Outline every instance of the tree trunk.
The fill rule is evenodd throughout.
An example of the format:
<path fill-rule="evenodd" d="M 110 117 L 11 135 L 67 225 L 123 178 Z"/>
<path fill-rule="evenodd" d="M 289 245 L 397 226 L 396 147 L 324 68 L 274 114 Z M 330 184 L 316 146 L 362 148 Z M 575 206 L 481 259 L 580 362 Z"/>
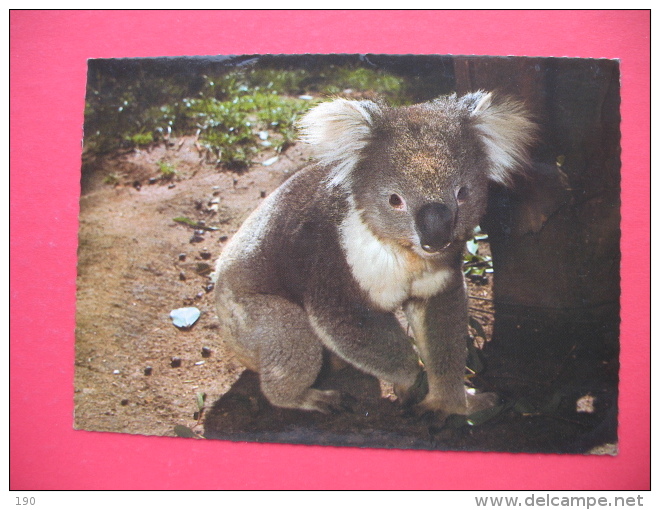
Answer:
<path fill-rule="evenodd" d="M 505 322 L 513 321 L 518 329 L 526 321 L 573 325 L 579 323 L 597 327 L 601 340 L 618 343 L 620 239 L 620 163 L 619 66 L 617 61 L 592 59 L 457 57 L 455 61 L 456 86 L 459 94 L 480 89 L 495 90 L 522 98 L 533 112 L 542 129 L 538 144 L 533 151 L 533 166 L 512 191 L 494 187 L 484 228 L 489 233 L 494 265 L 494 294 L 497 321 L 496 334 Z"/>

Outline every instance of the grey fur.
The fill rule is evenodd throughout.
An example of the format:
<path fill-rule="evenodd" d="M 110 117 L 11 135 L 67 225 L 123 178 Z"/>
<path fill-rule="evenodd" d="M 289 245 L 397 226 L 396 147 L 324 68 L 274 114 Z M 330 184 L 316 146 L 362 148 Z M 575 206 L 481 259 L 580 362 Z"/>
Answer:
<path fill-rule="evenodd" d="M 464 386 L 467 322 L 467 301 L 461 265 L 463 249 L 485 210 L 488 181 L 510 182 L 512 173 L 525 164 L 527 147 L 533 139 L 534 126 L 523 106 L 512 99 L 497 99 L 483 91 L 459 98 L 450 96 L 410 107 L 391 108 L 368 101 L 337 100 L 314 107 L 301 121 L 302 138 L 315 147 L 318 163 L 298 172 L 265 200 L 231 240 L 216 264 L 217 305 L 222 337 L 246 366 L 259 372 L 263 394 L 276 406 L 327 412 L 340 404 L 338 393 L 311 388 L 321 368 L 323 347 L 365 372 L 394 384 L 398 394 L 405 399 L 425 369 L 430 387 L 420 407 L 445 414 L 466 414 L 492 403 L 486 398 L 467 394 Z M 414 333 L 416 350 L 393 313 L 403 306 Z"/>

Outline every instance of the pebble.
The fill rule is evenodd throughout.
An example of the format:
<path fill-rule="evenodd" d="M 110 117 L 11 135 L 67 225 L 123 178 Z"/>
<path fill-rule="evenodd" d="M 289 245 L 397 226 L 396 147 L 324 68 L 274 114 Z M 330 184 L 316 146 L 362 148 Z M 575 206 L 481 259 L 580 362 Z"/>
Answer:
<path fill-rule="evenodd" d="M 149 177 L 148 183 L 151 185 L 156 184 L 158 181 L 159 180 L 155 177 L 151 177 L 150 179 Z"/>
<path fill-rule="evenodd" d="M 209 358 L 211 355 L 212 350 L 208 347 L 202 347 L 201 353 L 203 358 Z"/>
<path fill-rule="evenodd" d="M 201 314 L 200 310 L 195 307 L 186 307 L 184 308 L 180 308 L 170 311 L 170 317 L 174 325 L 179 328 L 183 329 L 187 329 L 193 326 L 199 318 Z"/>
<path fill-rule="evenodd" d="M 181 358 L 177 357 L 172 357 L 171 360 L 171 366 L 172 368 L 176 368 L 180 367 L 182 362 Z"/>
<path fill-rule="evenodd" d="M 206 250 L 204 250 L 199 253 L 200 257 L 204 260 L 209 260 L 212 256 L 212 254 Z"/>
<path fill-rule="evenodd" d="M 180 253 L 178 256 L 179 261 L 185 261 L 186 257 L 186 254 L 184 253 Z"/>
<path fill-rule="evenodd" d="M 153 368 L 150 366 L 146 366 L 144 369 L 144 375 L 149 376 L 152 374 Z"/>
<path fill-rule="evenodd" d="M 205 292 L 209 293 L 209 292 L 213 291 L 214 287 L 214 283 L 210 283 L 204 287 Z"/>
<path fill-rule="evenodd" d="M 260 198 L 265 198 L 266 196 L 266 191 L 262 191 L 264 190 L 260 191 Z"/>
<path fill-rule="evenodd" d="M 186 280 L 186 277 L 184 272 L 180 272 L 179 275 L 179 280 L 184 281 Z"/>
<path fill-rule="evenodd" d="M 122 399 L 120 403 L 123 406 L 127 406 L 129 404 L 129 400 L 127 399 Z"/>
<path fill-rule="evenodd" d="M 196 265 L 195 271 L 201 276 L 205 276 L 209 275 L 212 271 L 212 269 L 211 265 L 205 262 L 198 262 Z"/>
<path fill-rule="evenodd" d="M 278 161 L 279 157 L 280 156 L 275 156 L 273 157 L 268 159 L 262 162 L 263 167 L 264 166 L 268 166 L 272 165 Z"/>

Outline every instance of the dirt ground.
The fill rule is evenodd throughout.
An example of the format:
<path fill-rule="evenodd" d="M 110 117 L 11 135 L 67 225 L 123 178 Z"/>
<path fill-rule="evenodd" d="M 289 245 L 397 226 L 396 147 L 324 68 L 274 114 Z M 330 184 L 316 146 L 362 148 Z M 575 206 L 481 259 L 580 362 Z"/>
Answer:
<path fill-rule="evenodd" d="M 201 159 L 192 139 L 185 139 L 170 147 L 165 145 L 90 162 L 83 175 L 80 217 L 77 312 L 75 402 L 75 426 L 82 429 L 172 436 L 176 424 L 202 430 L 192 415 L 198 410 L 196 394 L 205 392 L 209 401 L 225 393 L 241 374 L 242 368 L 223 347 L 215 332 L 217 328 L 209 273 L 224 244 L 261 200 L 287 178 L 292 169 L 304 162 L 302 149 L 293 147 L 272 166 L 255 165 L 254 169 L 244 175 L 220 171 Z M 169 317 L 170 311 L 185 306 L 196 306 L 203 314 L 191 330 L 177 330 Z M 200 230 L 172 220 L 181 217 L 204 222 L 218 230 Z M 172 180 L 160 179 L 160 161 L 169 162 L 178 172 Z M 180 367 L 172 368 L 172 357 L 181 359 Z M 203 357 L 202 348 L 210 349 L 210 356 Z"/>
<path fill-rule="evenodd" d="M 616 377 L 603 369 L 602 357 L 585 354 L 600 370 L 596 379 L 605 381 L 594 389 L 577 383 L 564 390 L 561 404 L 574 414 L 575 399 L 590 391 L 600 391 L 609 403 L 593 414 L 557 419 L 538 413 L 509 411 L 479 427 L 439 425 L 427 417 L 415 417 L 400 408 L 388 387 L 350 367 L 326 374 L 318 385 L 340 388 L 349 398 L 346 412 L 328 416 L 272 408 L 260 395 L 256 375 L 245 371 L 220 342 L 209 273 L 226 242 L 258 203 L 306 162 L 309 156 L 301 145 L 293 145 L 272 165 L 255 164 L 247 173 L 236 173 L 217 168 L 202 158 L 192 138 L 183 138 L 168 144 L 84 162 L 80 216 L 75 381 L 75 425 L 77 429 L 171 436 L 189 431 L 208 438 L 406 448 L 581 452 L 615 441 L 616 417 Z M 533 380 L 549 380 L 538 367 L 526 362 L 534 375 L 526 376 L 516 368 L 500 366 L 495 352 L 494 377 L 476 381 L 487 390 L 504 391 L 504 395 L 547 395 L 548 389 L 544 383 L 534 385 Z M 491 285 L 470 285 L 472 313 L 486 326 L 487 334 L 492 331 Z M 172 324 L 169 311 L 184 306 L 197 306 L 202 316 L 192 328 L 183 331 Z M 553 364 L 544 362 L 548 373 L 583 371 L 567 365 L 584 363 L 575 347 L 567 346 L 570 358 L 561 357 Z M 168 162 L 178 173 L 171 179 L 162 178 L 158 162 Z M 206 225 L 204 230 L 173 220 L 182 217 Z M 205 394 L 205 408 L 200 417 L 200 395 Z M 259 159 L 267 162 L 275 154 L 266 152 Z M 598 432 L 606 422 L 605 433 Z"/>

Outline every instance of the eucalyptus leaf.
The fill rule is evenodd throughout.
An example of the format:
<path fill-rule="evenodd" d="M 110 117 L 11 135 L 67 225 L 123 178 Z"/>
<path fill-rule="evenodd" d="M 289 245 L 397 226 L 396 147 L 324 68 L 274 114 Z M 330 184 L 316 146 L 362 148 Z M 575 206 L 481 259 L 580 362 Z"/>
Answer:
<path fill-rule="evenodd" d="M 466 421 L 468 425 L 473 426 L 477 426 L 489 421 L 497 416 L 501 414 L 505 407 L 504 405 L 498 405 L 493 407 L 479 411 L 467 416 Z"/>
<path fill-rule="evenodd" d="M 473 373 L 477 374 L 483 371 L 485 367 L 483 362 L 481 359 L 480 353 L 476 347 L 472 344 L 469 345 L 468 352 L 467 366 Z"/>
<path fill-rule="evenodd" d="M 471 316 L 468 317 L 469 325 L 469 326 L 473 328 L 475 331 L 477 336 L 481 337 L 485 340 L 487 340 L 486 333 L 482 325 L 475 317 Z"/>
<path fill-rule="evenodd" d="M 176 425 L 174 428 L 174 432 L 178 437 L 191 438 L 196 438 L 198 437 L 192 429 L 183 425 Z"/>
<path fill-rule="evenodd" d="M 459 429 L 467 424 L 466 417 L 462 415 L 451 414 L 447 417 L 444 423 L 443 428 L 454 429 Z"/>
<path fill-rule="evenodd" d="M 175 217 L 177 218 L 173 218 L 173 221 L 195 227 L 197 227 L 197 222 L 185 217 Z"/>
<path fill-rule="evenodd" d="M 172 219 L 173 221 L 193 227 L 197 229 L 205 230 L 210 231 L 216 231 L 220 228 L 205 225 L 190 219 L 186 217 L 177 217 Z"/>
<path fill-rule="evenodd" d="M 540 410 L 543 414 L 552 414 L 557 412 L 561 402 L 562 396 L 560 392 L 555 392 L 552 396 L 549 401 L 544 404 Z"/>
<path fill-rule="evenodd" d="M 477 255 L 478 247 L 478 243 L 474 240 L 476 239 L 471 239 L 466 242 L 466 247 L 469 253 L 470 253 L 475 256 Z"/>
<path fill-rule="evenodd" d="M 526 398 L 521 398 L 516 401 L 513 407 L 514 411 L 521 414 L 537 414 L 538 412 L 537 408 Z"/>
<path fill-rule="evenodd" d="M 200 411 L 205 407 L 205 402 L 206 394 L 204 393 L 197 393 L 196 397 L 197 401 L 197 404 Z"/>

